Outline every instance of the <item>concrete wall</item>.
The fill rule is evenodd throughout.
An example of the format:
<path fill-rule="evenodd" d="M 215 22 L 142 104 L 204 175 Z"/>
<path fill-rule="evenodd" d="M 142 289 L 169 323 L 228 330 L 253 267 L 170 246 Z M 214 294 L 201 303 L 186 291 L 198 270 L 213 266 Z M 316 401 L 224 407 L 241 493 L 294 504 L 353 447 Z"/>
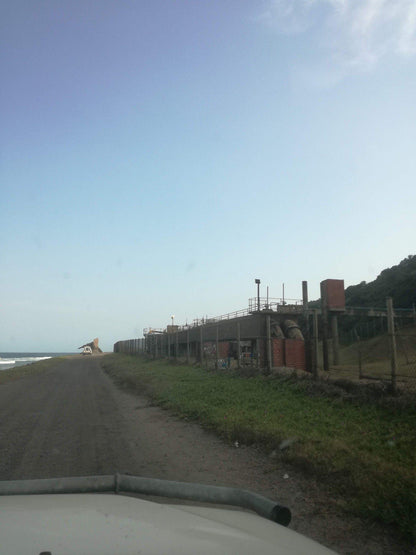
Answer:
<path fill-rule="evenodd" d="M 145 338 L 140 338 L 138 339 L 123 340 L 115 343 L 113 347 L 113 352 L 117 353 L 136 354 L 143 352 L 145 352 Z"/>

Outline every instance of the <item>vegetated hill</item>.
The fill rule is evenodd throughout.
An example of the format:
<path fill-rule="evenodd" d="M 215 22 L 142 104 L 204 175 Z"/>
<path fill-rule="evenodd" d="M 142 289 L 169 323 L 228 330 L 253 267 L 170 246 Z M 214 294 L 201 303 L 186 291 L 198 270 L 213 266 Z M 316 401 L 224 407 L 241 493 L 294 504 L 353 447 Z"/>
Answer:
<path fill-rule="evenodd" d="M 388 336 L 387 332 L 360 341 L 360 353 L 363 363 L 382 361 L 390 361 L 391 353 Z M 413 374 L 413 369 L 416 362 L 416 325 L 411 325 L 398 331 L 396 338 L 396 346 L 399 366 L 406 364 L 411 364 L 408 371 Z M 357 365 L 357 343 L 355 342 L 341 347 L 340 354 L 341 364 L 347 364 Z"/>
<path fill-rule="evenodd" d="M 416 255 L 410 255 L 397 265 L 382 271 L 374 281 L 367 283 L 363 281 L 360 284 L 348 287 L 345 291 L 346 301 L 346 306 L 363 307 L 385 307 L 385 300 L 388 296 L 392 297 L 394 306 L 398 308 L 412 308 L 416 301 Z"/>

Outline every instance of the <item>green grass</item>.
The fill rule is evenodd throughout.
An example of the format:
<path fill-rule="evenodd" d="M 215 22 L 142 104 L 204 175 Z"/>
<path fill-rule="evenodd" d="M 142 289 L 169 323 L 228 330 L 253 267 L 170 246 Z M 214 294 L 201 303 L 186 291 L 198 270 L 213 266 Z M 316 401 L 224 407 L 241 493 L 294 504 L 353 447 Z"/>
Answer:
<path fill-rule="evenodd" d="M 291 378 L 266 378 L 262 376 L 247 378 L 224 372 L 207 372 L 199 368 L 169 364 L 165 361 L 148 361 L 142 358 L 120 355 L 109 355 L 102 361 L 106 371 L 121 385 L 149 395 L 159 404 L 184 417 L 196 420 L 231 441 L 237 440 L 247 444 L 256 443 L 268 450 L 277 449 L 281 456 L 293 464 L 322 479 L 337 498 L 341 497 L 345 506 L 357 514 L 374 517 L 386 523 L 397 525 L 406 536 L 416 539 L 416 409 L 414 404 L 384 403 L 379 401 L 350 399 L 348 395 L 335 395 L 306 380 Z M 288 438 L 297 438 L 290 448 L 282 452 L 278 450 L 280 442 Z"/>
<path fill-rule="evenodd" d="M 0 385 L 4 383 L 17 380 L 36 374 L 43 372 L 47 370 L 52 366 L 54 366 L 58 363 L 62 362 L 65 359 L 58 357 L 53 357 L 53 358 L 25 365 L 2 371 L 0 371 Z"/>

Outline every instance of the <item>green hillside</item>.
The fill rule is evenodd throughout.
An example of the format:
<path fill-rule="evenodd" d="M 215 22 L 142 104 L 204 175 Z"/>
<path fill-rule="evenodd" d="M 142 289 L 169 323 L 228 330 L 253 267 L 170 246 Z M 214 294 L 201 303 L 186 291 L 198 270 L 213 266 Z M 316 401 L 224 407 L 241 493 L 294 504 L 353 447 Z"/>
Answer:
<path fill-rule="evenodd" d="M 395 307 L 406 308 L 412 308 L 416 301 L 416 255 L 410 255 L 397 265 L 382 271 L 378 277 L 373 281 L 368 283 L 362 281 L 360 284 L 348 287 L 345 291 L 347 306 L 362 307 L 385 307 L 385 299 L 389 296 L 393 298 L 393 303 Z"/>

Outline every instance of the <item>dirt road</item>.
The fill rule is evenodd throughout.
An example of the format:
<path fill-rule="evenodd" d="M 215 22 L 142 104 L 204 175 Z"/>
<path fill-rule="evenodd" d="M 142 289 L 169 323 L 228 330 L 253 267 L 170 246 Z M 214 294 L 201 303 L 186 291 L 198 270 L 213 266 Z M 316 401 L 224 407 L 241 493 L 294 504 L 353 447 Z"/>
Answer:
<path fill-rule="evenodd" d="M 101 369 L 101 358 L 89 357 L 73 357 L 43 373 L 0 385 L 0 480 L 122 473 L 245 488 L 264 494 L 291 508 L 293 517 L 291 527 L 341 553 L 367 554 L 392 553 L 412 553 L 409 547 L 395 540 L 388 530 L 340 514 L 336 503 L 320 485 L 250 447 L 229 445 L 194 424 L 175 418 L 165 411 L 150 404 L 147 398 L 129 394 L 118 389 Z"/>

